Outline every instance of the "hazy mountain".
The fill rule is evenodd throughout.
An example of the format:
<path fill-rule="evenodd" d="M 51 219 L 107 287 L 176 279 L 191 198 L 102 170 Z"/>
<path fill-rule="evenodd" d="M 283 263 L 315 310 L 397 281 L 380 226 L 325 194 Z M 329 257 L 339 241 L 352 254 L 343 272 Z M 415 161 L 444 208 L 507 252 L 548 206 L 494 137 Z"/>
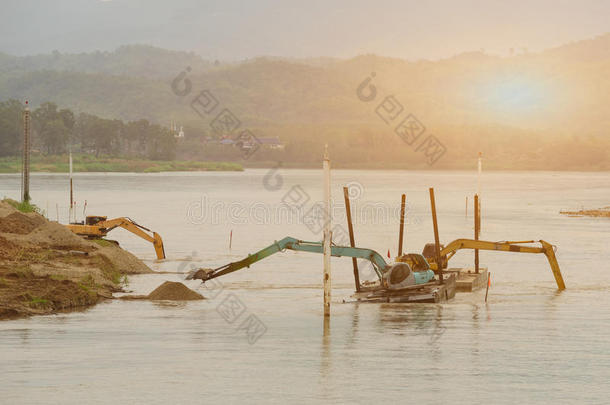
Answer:
<path fill-rule="evenodd" d="M 557 139 L 592 136 L 608 138 L 610 125 L 610 34 L 537 53 L 519 53 L 511 57 L 490 56 L 482 52 L 466 53 L 442 60 L 413 62 L 374 55 L 364 55 L 349 59 L 319 58 L 310 59 L 258 58 L 231 64 L 207 61 L 192 53 L 170 51 L 139 45 L 125 46 L 108 53 L 38 55 L 22 57 L 0 55 L 0 99 L 29 99 L 34 106 L 46 101 L 54 101 L 61 106 L 106 117 L 133 120 L 141 118 L 164 124 L 174 120 L 197 131 L 207 131 L 214 116 L 200 117 L 190 107 L 191 100 L 202 90 L 207 89 L 216 97 L 221 108 L 228 108 L 248 127 L 290 138 L 304 133 L 304 127 L 331 138 L 339 133 L 352 132 L 393 134 L 394 123 L 386 125 L 375 111 L 385 97 L 391 96 L 402 105 L 402 116 L 413 113 L 432 134 L 444 135 L 457 151 L 469 142 L 471 146 L 463 153 L 475 153 L 480 144 L 494 150 L 494 144 L 485 144 L 491 138 L 495 144 L 540 137 L 540 148 L 547 148 Z M 181 98 L 172 92 L 171 83 L 188 65 L 191 70 L 187 76 L 193 85 L 191 93 Z M 355 92 L 361 82 L 372 74 L 378 97 L 372 102 L 362 102 Z"/>

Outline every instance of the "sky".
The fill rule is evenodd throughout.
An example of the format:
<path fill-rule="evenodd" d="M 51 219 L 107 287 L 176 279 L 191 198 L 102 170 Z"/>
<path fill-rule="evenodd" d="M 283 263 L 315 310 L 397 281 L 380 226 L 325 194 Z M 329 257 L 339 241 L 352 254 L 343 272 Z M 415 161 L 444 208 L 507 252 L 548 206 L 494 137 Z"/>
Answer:
<path fill-rule="evenodd" d="M 359 54 L 372 53 L 412 60 L 445 58 L 464 52 L 483 50 L 492 54 L 508 55 L 511 47 L 518 53 L 526 49 L 533 52 L 610 32 L 610 0 L 515 0 L 509 1 L 487 0 L 366 0 L 277 0 L 244 1 L 230 0 L 170 0 L 0 0 L 0 12 L 3 22 L 0 26 L 0 51 L 15 55 L 46 53 L 57 50 L 63 53 L 110 51 L 121 45 L 139 43 L 177 50 L 194 51 L 206 59 L 237 60 L 260 56 L 303 57 L 352 57 Z"/>

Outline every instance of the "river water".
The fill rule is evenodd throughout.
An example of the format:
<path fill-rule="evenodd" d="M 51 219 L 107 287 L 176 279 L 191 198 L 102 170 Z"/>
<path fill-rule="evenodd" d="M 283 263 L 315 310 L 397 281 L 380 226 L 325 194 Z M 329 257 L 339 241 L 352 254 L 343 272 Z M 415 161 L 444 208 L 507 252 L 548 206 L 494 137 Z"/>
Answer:
<path fill-rule="evenodd" d="M 482 240 L 546 240 L 558 246 L 557 256 L 568 288 L 559 294 L 544 255 L 481 251 L 481 264 L 489 267 L 493 278 L 487 305 L 484 301 L 485 291 L 459 295 L 449 304 L 358 304 L 342 302 L 353 292 L 352 263 L 348 258 L 332 259 L 332 318 L 325 325 L 322 314 L 322 256 L 308 253 L 282 252 L 205 288 L 177 273 L 131 276 L 127 290 L 146 295 L 165 280 L 182 281 L 209 299 L 185 303 L 111 300 L 80 312 L 0 322 L 0 403 L 240 403 L 413 401 L 448 403 L 608 403 L 610 372 L 610 219 L 562 217 L 560 209 L 609 206 L 610 177 L 607 173 L 489 172 L 482 177 Z M 287 235 L 306 240 L 321 240 L 314 203 L 322 198 L 321 170 L 254 170 L 232 173 L 75 174 L 77 217 L 82 218 L 85 199 L 88 215 L 127 216 L 163 235 L 168 260 L 156 263 L 152 246 L 123 230 L 112 231 L 111 236 L 157 271 L 184 272 L 200 266 L 216 267 L 250 254 Z M 336 239 L 345 229 L 341 186 L 349 184 L 353 202 L 357 246 L 373 248 L 385 256 L 397 252 L 399 194 L 406 193 L 408 202 L 405 250 L 419 252 L 433 237 L 427 187 L 435 186 L 441 241 L 472 236 L 472 206 L 467 217 L 465 199 L 476 191 L 476 174 L 468 172 L 346 171 L 333 171 L 334 222 Z M 33 199 L 54 220 L 67 221 L 67 175 L 35 174 L 31 181 Z M 20 180 L 18 175 L 0 175 L 0 196 L 19 198 Z M 472 252 L 459 252 L 451 261 L 451 266 L 472 265 Z"/>

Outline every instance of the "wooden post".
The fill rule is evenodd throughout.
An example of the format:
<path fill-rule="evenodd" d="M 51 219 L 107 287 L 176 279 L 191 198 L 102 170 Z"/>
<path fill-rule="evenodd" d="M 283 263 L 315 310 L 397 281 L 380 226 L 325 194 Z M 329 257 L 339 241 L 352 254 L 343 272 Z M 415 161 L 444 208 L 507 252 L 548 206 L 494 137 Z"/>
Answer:
<path fill-rule="evenodd" d="M 330 162 L 328 154 L 328 148 L 326 144 L 325 149 L 323 165 L 324 179 L 324 188 L 325 220 L 324 227 L 323 250 L 323 268 L 324 304 L 324 317 L 330 316 L 331 286 L 331 265 L 330 261 L 331 257 L 331 241 L 332 237 L 331 230 L 331 209 L 330 176 Z"/>
<path fill-rule="evenodd" d="M 404 229 L 405 211 L 406 199 L 406 195 L 402 193 L 401 200 L 400 225 L 399 232 L 398 256 L 398 257 L 402 256 L 403 247 Z"/>
<path fill-rule="evenodd" d="M 476 194 L 477 194 L 479 199 L 478 208 L 478 226 L 479 232 L 480 234 L 481 226 L 481 188 L 482 166 L 482 152 L 479 152 L 478 159 L 477 168 L 478 172 L 477 185 L 477 190 Z"/>
<path fill-rule="evenodd" d="M 440 243 L 439 236 L 437 219 L 435 202 L 434 189 L 430 188 L 429 190 L 430 196 L 432 216 L 433 222 L 435 242 L 435 252 L 437 265 L 437 269 L 439 276 L 439 282 L 443 285 L 443 274 L 441 257 L 440 252 Z"/>
<path fill-rule="evenodd" d="M 351 207 L 349 197 L 349 192 L 348 187 L 343 187 L 344 198 L 346 210 L 346 214 L 350 241 L 350 246 L 355 248 L 355 242 L 353 226 L 351 212 Z M 356 291 L 359 292 L 360 290 L 360 284 L 358 267 L 357 260 L 355 257 L 352 258 L 353 270 Z"/>
<path fill-rule="evenodd" d="M 490 274 L 488 271 L 488 277 L 486 291 L 485 298 L 485 302 L 487 303 L 489 287 L 490 287 Z"/>
<path fill-rule="evenodd" d="M 28 104 L 28 101 L 25 101 L 26 106 L 23 113 L 24 133 L 23 157 L 22 180 L 22 202 L 29 202 L 30 198 L 29 188 L 30 180 L 30 112 Z"/>
<path fill-rule="evenodd" d="M 479 206 L 479 199 L 478 194 L 475 194 L 474 199 L 474 239 L 479 241 L 480 224 L 479 220 L 480 218 L 479 213 L 480 215 Z M 479 249 L 474 249 L 475 273 L 479 275 Z"/>
<path fill-rule="evenodd" d="M 465 212 L 465 218 L 469 217 L 468 216 L 468 196 L 466 196 Z"/>
<path fill-rule="evenodd" d="M 233 233 L 231 229 L 230 232 L 230 236 L 229 247 L 229 251 L 231 251 L 232 247 L 232 233 Z"/>

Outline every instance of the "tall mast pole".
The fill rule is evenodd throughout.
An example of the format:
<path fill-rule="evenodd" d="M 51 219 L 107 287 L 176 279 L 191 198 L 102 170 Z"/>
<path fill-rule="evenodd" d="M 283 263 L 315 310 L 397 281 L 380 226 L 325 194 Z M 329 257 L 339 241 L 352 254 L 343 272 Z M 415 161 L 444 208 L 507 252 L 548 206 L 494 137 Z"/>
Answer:
<path fill-rule="evenodd" d="M 23 114 L 24 141 L 23 150 L 23 157 L 22 180 L 22 202 L 29 202 L 30 198 L 29 188 L 30 172 L 30 112 L 29 108 L 28 101 L 25 102 L 26 105 Z"/>
<path fill-rule="evenodd" d="M 324 182 L 324 198 L 325 210 L 324 215 L 325 219 L 324 226 L 323 251 L 323 264 L 324 268 L 323 273 L 324 299 L 324 316 L 329 318 L 330 314 L 331 286 L 331 266 L 330 262 L 331 256 L 331 241 L 332 237 L 331 230 L 331 215 L 330 170 L 330 162 L 328 152 L 328 147 L 326 144 L 325 148 L 323 164 Z"/>
<path fill-rule="evenodd" d="M 70 194 L 70 201 L 69 218 L 68 223 L 72 222 L 74 205 L 73 192 L 73 180 L 72 176 L 73 170 L 73 164 L 71 148 L 70 146 L 69 159 L 69 172 Z M 74 217 L 74 222 L 76 222 L 75 219 Z"/>

